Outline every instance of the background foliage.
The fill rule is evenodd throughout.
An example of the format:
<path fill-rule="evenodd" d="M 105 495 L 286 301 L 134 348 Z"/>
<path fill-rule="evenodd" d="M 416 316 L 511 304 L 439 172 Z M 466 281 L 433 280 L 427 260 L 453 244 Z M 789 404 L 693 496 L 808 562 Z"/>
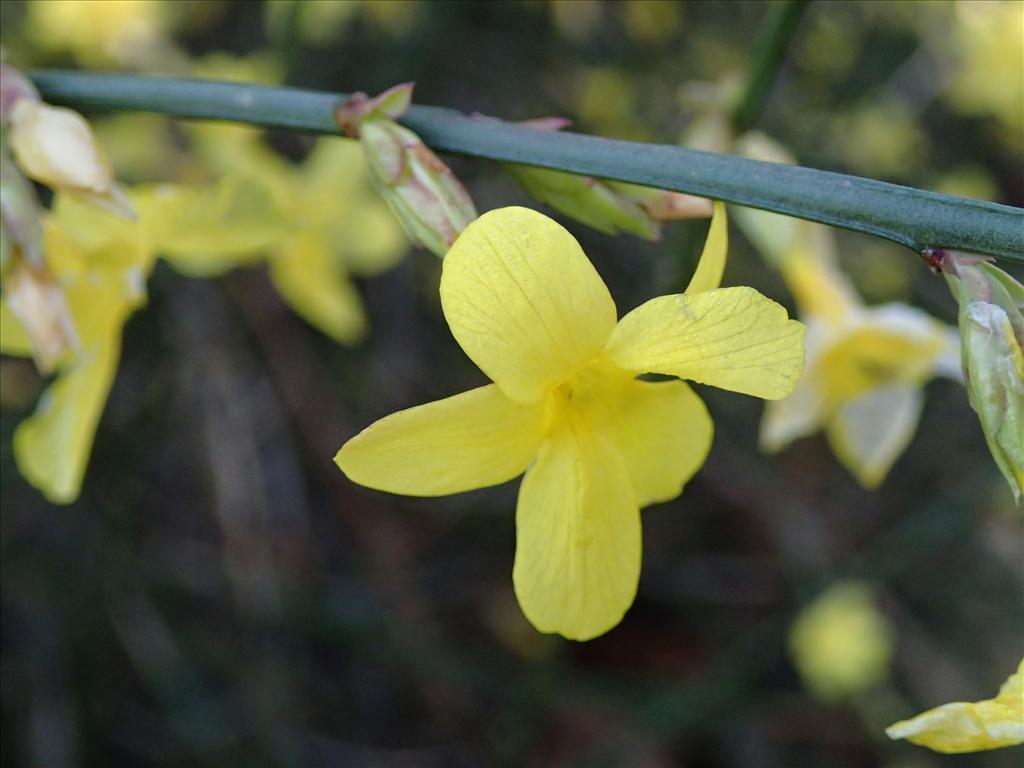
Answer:
<path fill-rule="evenodd" d="M 884 739 L 884 725 L 941 702 L 989 697 L 1021 657 L 1023 548 L 1011 501 L 959 384 L 933 381 L 919 433 L 880 490 L 868 493 L 837 465 L 821 436 L 800 441 L 772 459 L 757 454 L 758 401 L 700 387 L 718 427 L 709 461 L 679 499 L 644 512 L 644 568 L 637 602 L 618 629 L 584 646 L 536 634 L 522 619 L 511 592 L 515 485 L 439 499 L 404 499 L 352 487 L 330 461 L 341 442 L 377 417 L 484 383 L 450 337 L 437 303 L 438 260 L 417 250 L 390 272 L 358 281 L 372 328 L 360 347 L 345 348 L 301 321 L 274 291 L 264 266 L 241 268 L 213 281 L 190 279 L 161 264 L 150 282 L 150 304 L 128 322 L 118 378 L 102 420 L 80 500 L 68 508 L 51 507 L 17 475 L 10 451 L 13 427 L 30 412 L 44 383 L 27 361 L 1 360 L 3 761 L 12 765 L 432 765 L 941 766 L 954 760 Z M 722 82 L 744 79 L 755 34 L 775 9 L 769 3 L 229 3 L 112 3 L 68 23 L 69 3 L 2 3 L 4 46 L 18 64 L 216 75 L 229 53 L 265 82 L 371 93 L 413 78 L 418 101 L 513 119 L 565 114 L 585 132 L 638 140 L 675 141 Z M 759 127 L 787 145 L 803 163 L 1021 206 L 1024 126 L 1016 80 L 1020 3 L 832 3 L 809 8 Z M 885 679 L 846 701 L 823 703 L 804 688 L 787 653 L 786 633 L 799 608 L 832 581 L 852 575 L 870 584 L 895 636 L 895 655 Z M 661 243 L 604 235 L 569 222 L 624 312 L 652 296 L 683 289 L 706 224 L 670 224 Z M 908 253 L 867 237 L 839 232 L 842 261 L 869 303 L 904 300 L 955 323 L 955 307 L 943 284 Z M 170 130 L 173 146 L 187 146 L 182 129 L 153 118 L 117 118 L 100 130 L 122 181 L 177 179 L 190 165 L 155 148 L 153 132 Z M 529 200 L 495 164 L 452 160 L 481 210 Z M 734 229 L 725 284 L 749 284 L 793 308 L 782 283 Z M 266 139 L 282 156 L 301 162 L 312 145 L 307 137 L 273 133 Z M 1010 766 L 1020 751 L 955 758 L 960 766 Z"/>

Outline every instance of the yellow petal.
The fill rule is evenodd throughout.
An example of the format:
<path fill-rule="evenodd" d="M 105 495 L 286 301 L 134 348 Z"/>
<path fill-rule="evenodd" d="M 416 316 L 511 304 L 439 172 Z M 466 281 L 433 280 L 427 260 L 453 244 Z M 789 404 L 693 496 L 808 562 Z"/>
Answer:
<path fill-rule="evenodd" d="M 119 342 L 83 351 L 78 360 L 59 375 L 52 385 L 43 393 L 35 413 L 16 427 L 13 440 L 15 458 L 20 472 L 32 485 L 40 489 L 51 502 L 60 504 L 69 503 L 78 496 L 91 449 L 96 428 L 115 374 L 119 352 Z"/>
<path fill-rule="evenodd" d="M 621 391 L 602 431 L 623 457 L 631 478 L 639 507 L 675 498 L 681 493 L 684 485 L 704 463 L 710 449 L 713 433 L 713 424 L 704 404 L 685 382 L 679 381 L 653 383 L 632 379 Z"/>
<path fill-rule="evenodd" d="M 696 270 L 684 293 L 693 294 L 711 290 L 720 287 L 725 266 L 728 244 L 727 216 L 724 203 L 716 200 L 713 205 L 713 213 L 706 241 Z"/>
<path fill-rule="evenodd" d="M 474 362 L 511 398 L 521 401 L 536 401 L 598 353 L 615 324 L 616 310 L 608 290 L 572 235 L 548 217 L 526 208 L 508 207 L 486 213 L 468 227 L 445 256 L 440 291 L 444 312 L 455 338 Z"/>
<path fill-rule="evenodd" d="M 895 383 L 872 389 L 847 402 L 836 411 L 828 426 L 827 434 L 834 454 L 857 478 L 866 488 L 875 488 L 883 481 L 889 469 L 906 448 L 915 433 L 923 404 L 922 391 L 914 386 Z"/>
<path fill-rule="evenodd" d="M 82 349 L 59 373 L 52 385 L 44 392 L 34 413 L 17 427 L 13 440 L 15 458 L 21 474 L 53 503 L 68 503 L 77 498 L 92 447 L 95 432 L 115 374 L 120 352 L 121 329 L 130 312 L 143 300 L 132 281 L 116 271 L 91 273 L 67 288 L 68 302 L 81 338 Z"/>
<path fill-rule="evenodd" d="M 767 399 L 779 399 L 791 393 L 800 375 L 803 364 L 803 324 L 788 318 L 785 308 L 748 287 L 730 287 L 689 295 L 672 295 L 652 299 L 623 317 L 614 330 L 608 343 L 607 354 L 611 362 L 626 370 L 667 374 Z"/>
<path fill-rule="evenodd" d="M 995 698 L 974 703 L 962 702 L 949 703 L 927 711 L 911 719 L 895 723 L 885 730 L 891 739 L 906 739 L 916 744 L 944 753 L 958 753 L 979 751 L 1024 744 L 1024 659 L 1014 674 L 1006 680 Z"/>
<path fill-rule="evenodd" d="M 821 384 L 818 363 L 824 348 L 835 340 L 835 334 L 831 326 L 817 318 L 812 318 L 806 322 L 806 332 L 804 336 L 805 364 L 804 370 L 792 393 L 783 399 L 766 403 L 760 426 L 759 443 L 762 450 L 771 453 L 780 450 L 794 440 L 811 434 L 823 427 L 828 413 L 826 399 Z"/>
<path fill-rule="evenodd" d="M 142 226 L 153 247 L 178 270 L 190 276 L 207 277 L 221 274 L 236 266 L 253 263 L 265 255 L 266 249 L 283 241 L 295 231 L 294 225 L 285 218 L 268 191 L 260 185 L 239 177 L 228 176 L 215 186 L 193 187 L 161 185 L 145 191 L 135 197 Z"/>
<path fill-rule="evenodd" d="M 270 276 L 277 289 L 293 309 L 307 321 L 342 344 L 351 344 L 359 340 L 365 333 L 367 325 L 359 295 L 335 256 L 329 251 L 326 243 L 314 233 L 297 234 L 270 262 Z"/>
<path fill-rule="evenodd" d="M 563 423 L 542 446 L 536 462 L 527 473 L 520 490 L 517 508 L 517 541 L 513 577 L 516 595 L 526 617 L 540 632 L 557 633 L 574 640 L 587 640 L 614 628 L 634 600 L 641 567 L 641 529 L 639 511 L 624 461 L 610 444 L 592 433 L 581 432 Z"/>
<path fill-rule="evenodd" d="M 335 462 L 352 481 L 368 487 L 395 493 L 420 496 L 438 496 L 494 485 L 510 480 L 523 472 L 535 455 L 545 427 L 544 404 L 523 405 L 510 400 L 493 384 L 451 397 L 395 413 L 375 423 L 347 442 L 335 457 Z"/>

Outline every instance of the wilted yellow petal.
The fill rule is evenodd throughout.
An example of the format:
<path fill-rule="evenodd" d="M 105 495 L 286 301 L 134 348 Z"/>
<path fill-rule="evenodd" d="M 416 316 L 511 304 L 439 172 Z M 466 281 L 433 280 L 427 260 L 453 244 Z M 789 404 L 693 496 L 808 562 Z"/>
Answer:
<path fill-rule="evenodd" d="M 828 425 L 827 435 L 832 449 L 836 456 L 866 488 L 875 488 L 880 484 L 897 458 L 903 453 L 916 431 L 923 405 L 923 393 L 917 386 L 896 383 L 876 387 L 843 404 L 835 413 Z"/>
<path fill-rule="evenodd" d="M 898 722 L 887 728 L 886 733 L 891 739 L 906 739 L 916 744 L 944 753 L 972 752 L 1024 744 L 1024 659 L 1016 672 L 1004 682 L 995 698 L 972 703 L 964 702 L 949 703 L 927 711 L 909 720 Z"/>
<path fill-rule="evenodd" d="M 366 319 L 359 296 L 338 260 L 328 249 L 328 245 L 314 233 L 298 233 L 270 260 L 270 275 L 274 286 L 291 307 L 307 321 L 342 344 L 352 344 L 364 336 L 367 326 Z"/>
<path fill-rule="evenodd" d="M 520 490 L 517 508 L 517 539 L 513 578 L 516 594 L 524 614 L 540 632 L 558 633 L 573 640 L 586 640 L 607 632 L 619 622 L 635 597 L 641 566 L 641 520 L 625 463 L 612 446 L 596 435 L 569 425 L 567 418 L 542 445 L 536 462 L 527 473 Z"/>
<path fill-rule="evenodd" d="M 622 455 L 632 480 L 637 502 L 640 507 L 674 498 L 680 494 L 684 485 L 704 463 L 710 449 L 713 433 L 713 424 L 704 404 L 685 382 L 676 381 L 652 383 L 631 379 L 622 387 L 612 405 L 607 423 L 600 430 Z"/>
<path fill-rule="evenodd" d="M 525 405 L 510 400 L 495 385 L 487 385 L 458 395 L 392 414 L 368 427 L 345 444 L 335 457 L 335 462 L 352 481 L 368 487 L 395 493 L 420 496 L 445 495 L 502 483 L 522 473 L 536 453 L 545 425 L 545 404 Z"/>
<path fill-rule="evenodd" d="M 695 272 L 685 291 L 686 294 L 693 294 L 711 290 L 720 287 L 725 266 L 728 244 L 728 233 L 726 209 L 722 201 L 715 201 L 713 205 L 713 213 L 706 241 Z"/>
<path fill-rule="evenodd" d="M 803 366 L 803 325 L 788 318 L 785 308 L 748 287 L 730 287 L 689 295 L 664 296 L 650 300 L 625 316 L 614 329 L 607 346 L 607 357 L 621 368 L 639 373 L 650 372 L 673 375 L 718 387 L 769 399 L 780 399 L 793 391 Z"/>
<path fill-rule="evenodd" d="M 443 310 L 455 338 L 474 362 L 509 396 L 520 401 L 536 401 L 598 353 L 615 324 L 616 309 L 608 290 L 572 235 L 548 217 L 526 208 L 508 207 L 486 213 L 469 226 L 445 256 L 440 289 Z"/>

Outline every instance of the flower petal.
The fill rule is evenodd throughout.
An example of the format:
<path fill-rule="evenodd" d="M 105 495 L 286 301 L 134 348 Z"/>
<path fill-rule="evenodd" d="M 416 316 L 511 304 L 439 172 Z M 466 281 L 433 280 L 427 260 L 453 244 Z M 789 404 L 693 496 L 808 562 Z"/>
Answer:
<path fill-rule="evenodd" d="M 120 349 L 120 338 L 113 338 L 108 343 L 85 350 L 69 368 L 60 373 L 52 385 L 43 393 L 35 413 L 18 425 L 13 438 L 14 454 L 20 472 L 33 485 L 41 490 L 49 501 L 59 504 L 70 503 L 78 496 L 99 420 L 115 375 Z"/>
<path fill-rule="evenodd" d="M 891 467 L 906 448 L 915 433 L 923 404 L 922 391 L 914 385 L 890 384 L 871 389 L 840 407 L 830 421 L 827 432 L 828 438 L 835 455 L 857 478 L 867 488 L 878 487 Z"/>
<path fill-rule="evenodd" d="M 792 393 L 783 399 L 766 403 L 760 426 L 759 445 L 764 452 L 773 453 L 780 450 L 794 440 L 814 433 L 824 425 L 828 412 L 828 405 L 822 385 L 818 363 L 823 351 L 835 338 L 835 331 L 829 323 L 818 318 L 812 318 L 805 322 L 806 330 L 804 337 L 805 363 L 804 370 Z"/>
<path fill-rule="evenodd" d="M 728 244 L 727 213 L 723 202 L 716 200 L 713 205 L 713 213 L 706 241 L 701 256 L 694 274 L 684 293 L 693 294 L 711 290 L 720 287 L 725 266 Z"/>
<path fill-rule="evenodd" d="M 704 463 L 710 449 L 713 433 L 713 425 L 704 403 L 684 381 L 674 381 L 657 383 L 631 380 L 624 388 L 602 431 L 622 455 L 631 478 L 639 507 L 675 498 L 681 493 L 684 485 Z"/>
<path fill-rule="evenodd" d="M 454 336 L 472 360 L 511 398 L 524 402 L 537 400 L 598 353 L 615 324 L 616 309 L 608 290 L 572 235 L 554 221 L 535 211 L 511 206 L 486 213 L 468 227 L 445 256 L 440 290 L 443 309 Z"/>
<path fill-rule="evenodd" d="M 1006 680 L 995 698 L 978 702 L 954 702 L 931 709 L 911 719 L 895 723 L 886 729 L 886 734 L 893 739 L 907 739 L 913 743 L 944 753 L 959 753 L 979 751 L 1024 744 L 1024 660 L 1014 674 Z"/>
<path fill-rule="evenodd" d="M 803 324 L 788 318 L 785 308 L 748 287 L 730 287 L 689 295 L 664 296 L 650 300 L 622 318 L 611 335 L 606 351 L 610 361 L 626 370 L 667 374 L 767 399 L 780 399 L 793 391 L 803 366 Z"/>
<path fill-rule="evenodd" d="M 441 400 L 394 413 L 378 421 L 347 442 L 335 457 L 335 462 L 352 481 L 368 487 L 395 493 L 419 496 L 438 496 L 499 484 L 524 472 L 536 453 L 545 427 L 545 404 L 523 405 L 510 400 L 495 385 L 488 385 Z"/>
<path fill-rule="evenodd" d="M 327 244 L 316 233 L 304 232 L 297 235 L 270 260 L 270 275 L 275 287 L 293 309 L 307 321 L 342 344 L 353 344 L 365 335 L 367 324 L 358 293 L 346 274 L 338 258 L 328 250 Z"/>
<path fill-rule="evenodd" d="M 579 432 L 563 422 L 542 445 L 536 462 L 528 471 L 520 489 L 517 510 L 517 542 L 513 576 L 516 595 L 526 617 L 540 632 L 558 633 L 569 639 L 586 640 L 607 632 L 618 623 L 635 598 L 641 563 L 641 520 L 626 466 L 617 451 L 606 441 L 591 432 Z"/>

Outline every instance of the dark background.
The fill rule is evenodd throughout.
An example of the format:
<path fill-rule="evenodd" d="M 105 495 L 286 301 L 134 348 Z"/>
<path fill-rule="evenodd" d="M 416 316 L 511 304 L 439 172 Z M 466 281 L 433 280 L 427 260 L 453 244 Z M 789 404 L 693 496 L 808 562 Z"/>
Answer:
<path fill-rule="evenodd" d="M 415 250 L 393 271 L 360 284 L 372 323 L 371 336 L 356 350 L 339 347 L 295 317 L 272 290 L 261 266 L 209 281 L 188 280 L 160 263 L 149 284 L 150 301 L 126 326 L 121 367 L 99 429 L 81 498 L 66 508 L 50 506 L 16 474 L 10 437 L 43 385 L 29 363 L 3 358 L 4 410 L 0 413 L 3 765 L 496 766 L 1000 766 L 1019 765 L 1020 749 L 949 758 L 883 736 L 884 725 L 946 701 L 989 698 L 1022 656 L 1022 522 L 958 383 L 931 382 L 919 433 L 878 492 L 865 491 L 837 464 L 821 435 L 800 441 L 774 458 L 757 454 L 760 400 L 697 386 L 716 423 L 710 459 L 679 499 L 644 511 L 644 567 L 637 601 L 620 626 L 586 645 L 537 634 L 521 616 L 511 590 L 516 483 L 453 497 L 414 500 L 369 491 L 349 484 L 330 460 L 342 442 L 377 417 L 485 382 L 449 335 L 437 301 L 438 260 Z M 3 2 L 2 19 L 8 56 L 17 65 L 181 71 L 184 61 L 218 51 L 277 55 L 292 85 L 373 93 L 415 79 L 417 101 L 514 119 L 565 114 L 582 132 L 674 143 L 693 115 L 684 84 L 745 75 L 756 36 L 779 6 L 762 2 L 665 4 L 508 2 L 355 4 L 343 21 L 310 25 L 257 3 L 176 3 L 160 32 L 174 52 L 164 59 L 124 59 L 40 42 L 25 3 Z M 804 164 L 1022 204 L 1020 126 L 963 105 L 949 91 L 965 62 L 957 37 L 967 3 L 818 3 L 808 9 L 758 126 L 790 147 Z M 806 692 L 786 653 L 786 633 L 799 608 L 830 583 L 851 576 L 871 583 L 896 636 L 890 679 L 844 703 L 824 704 Z M 652 296 L 682 289 L 707 224 L 670 225 L 661 243 L 607 236 L 568 222 L 612 290 L 621 313 Z M 910 253 L 864 236 L 839 233 L 843 262 L 870 303 L 900 299 L 955 323 L 955 307 L 943 284 Z M 493 163 L 455 158 L 451 162 L 482 210 L 527 199 Z M 749 284 L 793 308 L 785 287 L 734 228 L 726 284 Z M 309 146 L 302 137 L 273 135 L 271 144 L 296 158 Z"/>

